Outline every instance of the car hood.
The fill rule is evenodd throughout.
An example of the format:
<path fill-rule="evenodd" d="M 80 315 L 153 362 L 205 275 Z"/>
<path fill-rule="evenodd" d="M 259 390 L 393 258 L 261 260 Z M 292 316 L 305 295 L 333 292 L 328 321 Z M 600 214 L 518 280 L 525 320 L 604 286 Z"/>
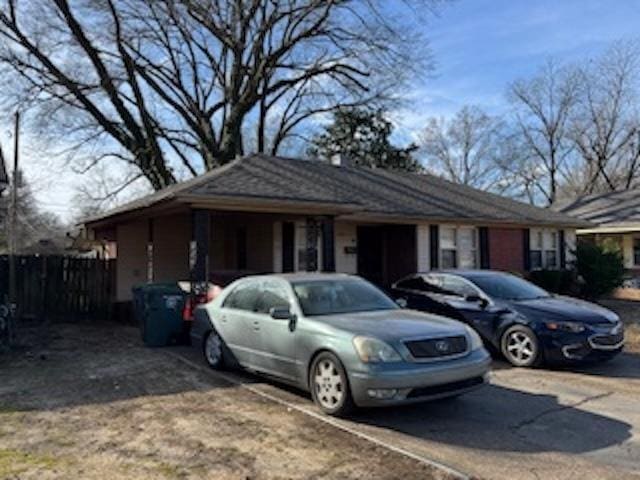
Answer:
<path fill-rule="evenodd" d="M 412 338 L 461 335 L 466 333 L 465 325 L 460 322 L 447 318 L 411 310 L 398 310 L 371 311 L 320 316 L 314 318 L 337 329 L 359 335 L 371 336 L 386 341 L 391 342 L 402 339 Z"/>
<path fill-rule="evenodd" d="M 578 321 L 589 324 L 604 323 L 610 322 L 614 323 L 619 320 L 618 316 L 614 313 L 607 309 L 592 303 L 570 297 L 558 296 L 528 300 L 513 301 L 507 302 L 510 307 L 531 320 L 553 320 Z"/>

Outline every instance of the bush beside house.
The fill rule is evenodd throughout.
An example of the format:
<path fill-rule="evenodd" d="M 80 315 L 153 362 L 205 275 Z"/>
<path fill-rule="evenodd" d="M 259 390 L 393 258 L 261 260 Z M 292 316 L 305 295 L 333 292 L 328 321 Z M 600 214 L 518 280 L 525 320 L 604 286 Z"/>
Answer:
<path fill-rule="evenodd" d="M 591 298 L 596 298 L 611 293 L 613 290 L 622 285 L 625 273 L 623 258 L 621 252 L 617 250 L 608 249 L 604 246 L 585 242 L 579 242 L 577 246 L 576 255 L 576 268 L 578 275 L 584 279 L 584 285 L 583 290 L 584 296 Z"/>
<path fill-rule="evenodd" d="M 529 280 L 548 291 L 558 294 L 584 297 L 592 299 L 604 296 L 609 294 L 622 285 L 625 273 L 623 258 L 620 251 L 603 245 L 586 242 L 578 242 L 575 254 L 575 263 L 573 269 L 553 270 L 534 270 L 528 276 Z"/>

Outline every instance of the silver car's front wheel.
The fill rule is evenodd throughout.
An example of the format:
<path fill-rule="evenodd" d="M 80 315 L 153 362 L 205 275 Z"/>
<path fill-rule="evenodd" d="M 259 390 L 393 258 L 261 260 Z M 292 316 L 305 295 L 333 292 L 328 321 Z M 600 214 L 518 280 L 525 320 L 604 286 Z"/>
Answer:
<path fill-rule="evenodd" d="M 353 405 L 351 395 L 345 370 L 337 357 L 329 352 L 322 352 L 314 361 L 311 370 L 310 384 L 313 399 L 318 406 L 326 413 L 333 415 L 343 415 L 352 409 Z"/>
<path fill-rule="evenodd" d="M 207 337 L 204 344 L 203 351 L 206 362 L 211 368 L 220 369 L 223 365 L 223 340 L 215 331 L 211 331 Z"/>

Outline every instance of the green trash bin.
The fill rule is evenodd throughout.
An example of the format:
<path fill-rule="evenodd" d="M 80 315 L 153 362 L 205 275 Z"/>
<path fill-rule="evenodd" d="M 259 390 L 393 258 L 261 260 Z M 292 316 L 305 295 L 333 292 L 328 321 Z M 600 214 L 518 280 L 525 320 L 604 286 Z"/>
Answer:
<path fill-rule="evenodd" d="M 176 283 L 157 283 L 133 287 L 133 294 L 134 312 L 140 327 L 143 341 L 146 346 L 155 347 L 165 346 L 182 342 L 186 336 L 183 315 L 185 304 L 188 294 Z"/>

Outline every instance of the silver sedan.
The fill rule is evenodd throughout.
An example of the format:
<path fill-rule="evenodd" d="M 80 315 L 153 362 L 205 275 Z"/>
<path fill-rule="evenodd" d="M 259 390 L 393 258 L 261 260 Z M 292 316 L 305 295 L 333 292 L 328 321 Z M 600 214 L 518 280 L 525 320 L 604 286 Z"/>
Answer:
<path fill-rule="evenodd" d="M 472 329 L 457 321 L 438 316 L 403 309 L 376 287 L 359 277 L 339 274 L 283 274 L 246 277 L 231 284 L 210 303 L 197 309 L 191 333 L 192 344 L 201 349 L 208 364 L 214 369 L 237 366 L 279 379 L 311 392 L 314 401 L 325 413 L 342 416 L 355 406 L 382 406 L 416 402 L 458 395 L 479 387 L 486 382 L 490 358 L 479 337 Z"/>

